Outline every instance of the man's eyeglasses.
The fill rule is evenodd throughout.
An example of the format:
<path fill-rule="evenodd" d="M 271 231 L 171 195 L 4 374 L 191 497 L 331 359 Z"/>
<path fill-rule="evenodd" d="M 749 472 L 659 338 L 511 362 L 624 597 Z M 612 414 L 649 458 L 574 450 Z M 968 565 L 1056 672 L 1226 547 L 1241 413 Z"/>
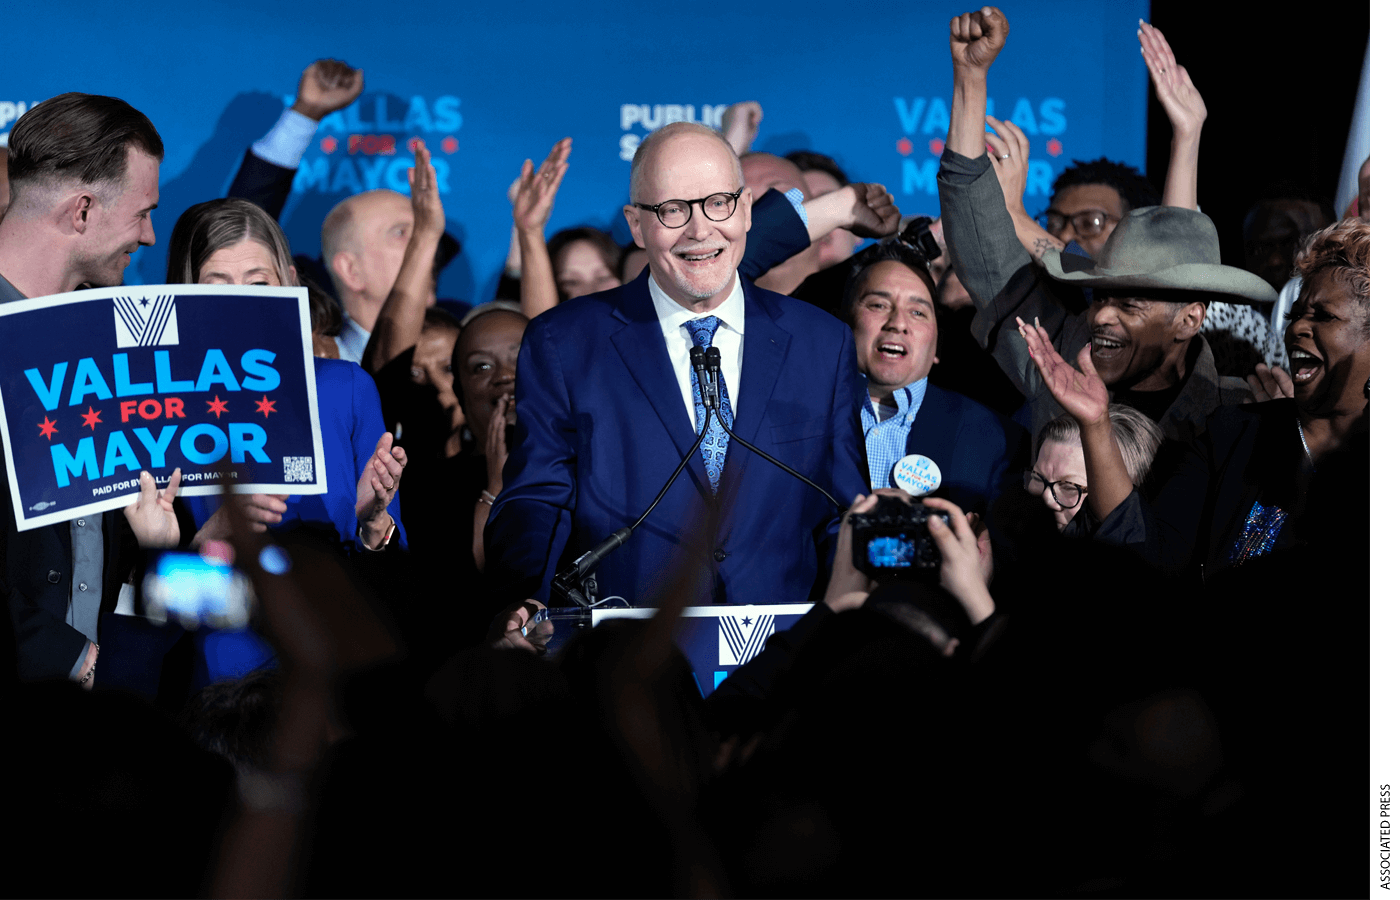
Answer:
<path fill-rule="evenodd" d="M 1102 210 L 1086 210 L 1068 216 L 1052 209 L 1042 213 L 1036 220 L 1049 232 L 1056 235 L 1060 234 L 1067 224 L 1072 224 L 1074 231 L 1081 237 L 1092 237 L 1101 234 L 1107 226 L 1120 220 L 1120 217 L 1114 216 Z"/>
<path fill-rule="evenodd" d="M 1048 484 L 1052 497 L 1063 509 L 1069 509 L 1075 507 L 1087 492 L 1087 487 L 1068 481 L 1049 482 L 1044 476 L 1032 469 L 1026 469 L 1024 473 L 1023 480 L 1025 489 L 1032 494 L 1042 494 Z"/>
<path fill-rule="evenodd" d="M 706 218 L 715 222 L 721 222 L 731 218 L 737 207 L 737 202 L 743 190 L 734 192 L 719 192 L 704 198 L 688 200 L 674 199 L 655 205 L 637 203 L 631 204 L 640 209 L 651 211 L 655 214 L 662 225 L 668 228 L 681 228 L 691 220 L 693 206 L 699 204 Z"/>

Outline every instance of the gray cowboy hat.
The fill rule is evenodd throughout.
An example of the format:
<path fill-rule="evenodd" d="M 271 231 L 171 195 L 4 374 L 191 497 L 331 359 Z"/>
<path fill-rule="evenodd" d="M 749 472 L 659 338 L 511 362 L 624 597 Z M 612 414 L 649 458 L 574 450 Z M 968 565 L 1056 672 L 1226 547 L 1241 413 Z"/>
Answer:
<path fill-rule="evenodd" d="M 1209 216 L 1185 208 L 1153 206 L 1134 209 L 1120 221 L 1104 245 L 1097 261 L 1049 249 L 1042 258 L 1048 274 L 1058 281 L 1094 289 L 1135 289 L 1196 291 L 1225 296 L 1214 298 L 1230 302 L 1275 303 L 1279 293 L 1260 277 L 1239 268 L 1220 264 L 1219 237 Z"/>

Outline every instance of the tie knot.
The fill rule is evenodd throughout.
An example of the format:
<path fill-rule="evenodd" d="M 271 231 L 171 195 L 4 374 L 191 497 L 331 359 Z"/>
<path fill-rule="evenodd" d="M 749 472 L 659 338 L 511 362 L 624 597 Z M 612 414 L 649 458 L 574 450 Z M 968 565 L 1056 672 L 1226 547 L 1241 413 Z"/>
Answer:
<path fill-rule="evenodd" d="M 684 322 L 684 326 L 690 334 L 694 345 L 707 349 L 711 346 L 712 338 L 719 324 L 717 316 L 709 316 Z"/>

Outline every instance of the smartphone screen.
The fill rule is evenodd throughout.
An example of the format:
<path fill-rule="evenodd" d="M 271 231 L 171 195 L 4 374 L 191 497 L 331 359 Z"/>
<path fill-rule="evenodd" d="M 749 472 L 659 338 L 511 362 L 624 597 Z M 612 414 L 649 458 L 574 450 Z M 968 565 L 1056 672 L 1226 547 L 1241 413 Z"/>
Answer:
<path fill-rule="evenodd" d="M 248 624 L 252 601 L 251 585 L 243 574 L 232 567 L 219 552 L 201 553 L 167 551 L 155 555 L 149 562 L 141 585 L 142 605 L 147 617 L 160 625 L 172 618 L 190 631 L 205 626 L 217 629 L 243 628 Z"/>

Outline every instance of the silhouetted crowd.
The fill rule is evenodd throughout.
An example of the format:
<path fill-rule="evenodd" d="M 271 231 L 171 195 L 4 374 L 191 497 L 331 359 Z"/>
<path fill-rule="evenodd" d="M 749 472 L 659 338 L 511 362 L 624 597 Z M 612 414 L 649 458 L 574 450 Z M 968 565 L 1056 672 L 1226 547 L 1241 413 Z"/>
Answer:
<path fill-rule="evenodd" d="M 597 228 L 550 223 L 573 148 L 567 137 L 509 186 L 514 234 L 495 300 L 473 307 L 437 295 L 437 275 L 455 256 L 428 148 L 418 143 L 408 194 L 381 189 L 347 197 L 326 215 L 319 248 L 291 246 L 277 221 L 318 121 L 359 98 L 365 74 L 333 59 L 308 65 L 293 104 L 246 155 L 227 195 L 182 210 L 166 251 L 169 283 L 307 289 L 327 494 L 187 496 L 145 474 L 131 507 L 20 532 L 4 476 L 5 702 L 11 710 L 11 894 L 43 896 L 1350 896 L 1362 893 L 1369 742 L 1369 159 L 1346 217 L 1310 197 L 1261 197 L 1243 222 L 1214 222 L 1195 196 L 1205 102 L 1159 30 L 1142 23 L 1136 37 L 1174 138 L 1162 189 L 1129 165 L 1101 158 L 1064 169 L 1042 214 L 1024 208 L 1030 144 L 1016 124 L 985 115 L 988 82 L 1011 29 L 996 8 L 952 19 L 953 104 L 938 179 L 941 210 L 899 210 L 883 186 L 856 182 L 818 149 L 777 156 L 751 151 L 764 112 L 756 101 L 728 106 L 720 131 L 684 121 L 653 130 L 632 158 L 625 247 Z M 164 144 L 146 116 L 117 98 L 67 93 L 33 106 L 10 131 L 0 227 L 0 303 L 120 284 L 132 251 L 150 245 Z M 128 603 L 155 551 L 185 551 L 241 570 L 257 599 L 249 623 L 157 624 Z M 686 607 L 794 605 L 803 615 L 710 690 L 672 637 Z M 1243 229 L 1244 267 L 1221 264 L 1220 227 Z M 592 625 L 587 608 L 649 611 Z"/>

